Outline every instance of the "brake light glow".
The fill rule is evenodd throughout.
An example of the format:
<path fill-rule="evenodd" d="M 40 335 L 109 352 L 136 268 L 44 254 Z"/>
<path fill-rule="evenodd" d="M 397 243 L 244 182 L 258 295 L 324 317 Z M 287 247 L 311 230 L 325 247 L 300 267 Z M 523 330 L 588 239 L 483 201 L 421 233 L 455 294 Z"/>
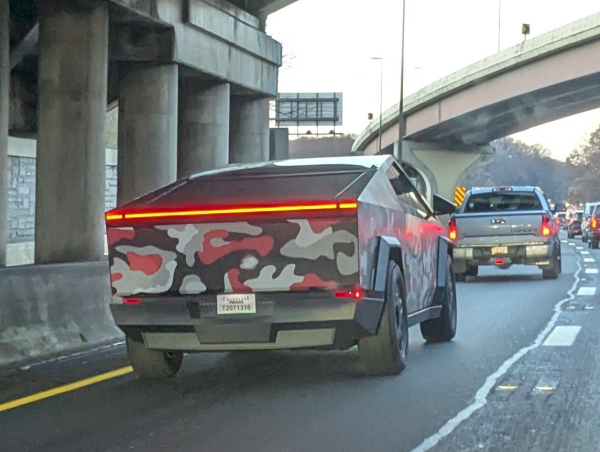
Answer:
<path fill-rule="evenodd" d="M 149 212 L 113 213 L 105 214 L 106 221 L 112 221 L 142 219 L 155 219 L 175 217 L 188 217 L 226 215 L 276 213 L 333 210 L 356 210 L 359 204 L 354 201 L 344 201 L 342 202 L 316 203 L 293 205 L 265 206 L 257 206 L 239 207 L 199 210 L 161 211 Z"/>
<path fill-rule="evenodd" d="M 451 219 L 449 223 L 449 229 L 448 236 L 450 240 L 454 241 L 458 238 L 458 233 L 456 225 L 456 221 L 455 219 Z"/>
<path fill-rule="evenodd" d="M 137 304 L 141 303 L 141 298 L 123 298 L 123 304 Z"/>
<path fill-rule="evenodd" d="M 541 229 L 542 236 L 547 237 L 551 235 L 552 231 L 551 224 L 550 226 L 550 221 L 551 221 L 549 217 L 543 214 L 542 219 L 542 231 Z"/>
<path fill-rule="evenodd" d="M 338 291 L 333 294 L 337 298 L 344 298 L 361 299 L 364 295 L 364 291 L 359 287 L 349 291 Z"/>
<path fill-rule="evenodd" d="M 592 229 L 596 229 L 598 226 L 598 222 L 597 218 L 593 217 L 591 220 L 591 227 Z"/>
<path fill-rule="evenodd" d="M 500 259 L 497 259 L 495 262 L 496 265 L 502 265 L 504 264 L 504 260 Z"/>

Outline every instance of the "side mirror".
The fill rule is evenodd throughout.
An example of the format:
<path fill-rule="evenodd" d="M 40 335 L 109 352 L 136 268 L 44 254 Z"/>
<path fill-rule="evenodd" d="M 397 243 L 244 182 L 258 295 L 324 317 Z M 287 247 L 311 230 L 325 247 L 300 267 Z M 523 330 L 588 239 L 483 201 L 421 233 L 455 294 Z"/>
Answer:
<path fill-rule="evenodd" d="M 450 215 L 456 212 L 457 207 L 451 202 L 445 198 L 444 198 L 436 194 L 433 197 L 433 209 L 436 216 L 443 215 Z"/>

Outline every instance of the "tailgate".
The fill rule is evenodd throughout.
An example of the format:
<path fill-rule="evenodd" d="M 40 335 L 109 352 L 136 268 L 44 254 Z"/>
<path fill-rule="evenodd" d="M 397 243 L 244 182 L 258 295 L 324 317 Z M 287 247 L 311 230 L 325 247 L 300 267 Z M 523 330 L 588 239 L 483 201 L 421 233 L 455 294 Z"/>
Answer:
<path fill-rule="evenodd" d="M 458 239 L 464 239 L 484 237 L 509 237 L 530 236 L 541 237 L 542 219 L 543 211 L 522 211 L 518 212 L 477 213 L 469 214 L 456 214 L 455 219 L 458 232 Z"/>
<path fill-rule="evenodd" d="M 357 222 L 355 216 L 310 218 L 302 216 L 268 221 L 261 220 L 132 226 L 124 225 L 108 228 L 109 257 L 113 294 L 118 296 L 167 294 L 178 295 L 213 293 L 319 290 L 333 290 L 339 287 L 352 287 L 358 283 Z"/>

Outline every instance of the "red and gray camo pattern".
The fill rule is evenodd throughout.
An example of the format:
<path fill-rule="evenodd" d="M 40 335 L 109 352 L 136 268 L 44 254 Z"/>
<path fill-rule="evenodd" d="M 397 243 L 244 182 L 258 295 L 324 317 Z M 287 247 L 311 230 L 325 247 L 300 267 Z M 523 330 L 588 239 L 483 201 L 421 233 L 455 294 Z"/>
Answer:
<path fill-rule="evenodd" d="M 113 294 L 120 296 L 170 294 L 188 294 L 303 290 L 316 289 L 333 290 L 339 287 L 351 287 L 357 284 L 359 275 L 357 224 L 356 220 L 340 219 L 294 219 L 284 222 L 272 223 L 242 222 L 170 225 L 138 228 L 126 227 L 107 229 Z"/>

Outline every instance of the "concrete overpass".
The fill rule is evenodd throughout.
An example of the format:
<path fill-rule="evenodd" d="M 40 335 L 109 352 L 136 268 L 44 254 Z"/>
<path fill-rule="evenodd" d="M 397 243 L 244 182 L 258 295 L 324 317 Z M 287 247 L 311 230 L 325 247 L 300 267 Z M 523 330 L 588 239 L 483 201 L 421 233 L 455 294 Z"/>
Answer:
<path fill-rule="evenodd" d="M 458 184 L 467 169 L 475 164 L 485 162 L 492 152 L 487 144 L 493 140 L 571 115 L 600 107 L 600 24 L 600 12 L 517 45 L 451 74 L 422 89 L 405 99 L 406 133 L 403 144 L 403 160 L 417 169 L 430 185 L 430 190 L 452 198 L 453 187 Z M 398 139 L 398 104 L 383 113 L 382 149 L 389 153 Z M 354 143 L 353 150 L 373 154 L 378 151 L 379 118 L 376 118 Z"/>
<path fill-rule="evenodd" d="M 95 344 L 119 334 L 112 323 L 108 309 L 111 299 L 107 261 L 104 254 L 105 183 L 109 185 L 104 137 L 106 111 L 118 105 L 119 115 L 116 170 L 117 204 L 125 202 L 186 175 L 232 163 L 268 160 L 270 139 L 268 103 L 277 93 L 278 68 L 281 64 L 281 45 L 265 34 L 266 17 L 294 0 L 0 0 L 0 363 Z M 35 265 L 6 268 L 7 222 L 7 200 L 28 207 L 35 201 L 35 220 L 26 220 L 28 229 L 35 223 Z M 7 167 L 8 135 L 38 139 L 35 162 L 14 166 L 15 158 L 11 155 L 11 171 Z M 25 186 L 24 179 L 30 179 L 35 172 L 35 186 Z"/>
<path fill-rule="evenodd" d="M 281 64 L 281 45 L 264 33 L 266 17 L 271 13 L 290 4 L 290 0 L 0 0 L 0 212 L 6 211 L 7 135 L 38 138 L 35 257 L 37 264 L 99 260 L 103 258 L 104 162 L 103 136 L 106 110 L 119 105 L 118 202 L 123 203 L 185 175 L 235 162 L 261 161 L 269 158 L 268 100 L 276 95 L 278 69 Z M 5 263 L 6 235 L 6 217 L 2 214 L 0 222 L 0 267 Z"/>

